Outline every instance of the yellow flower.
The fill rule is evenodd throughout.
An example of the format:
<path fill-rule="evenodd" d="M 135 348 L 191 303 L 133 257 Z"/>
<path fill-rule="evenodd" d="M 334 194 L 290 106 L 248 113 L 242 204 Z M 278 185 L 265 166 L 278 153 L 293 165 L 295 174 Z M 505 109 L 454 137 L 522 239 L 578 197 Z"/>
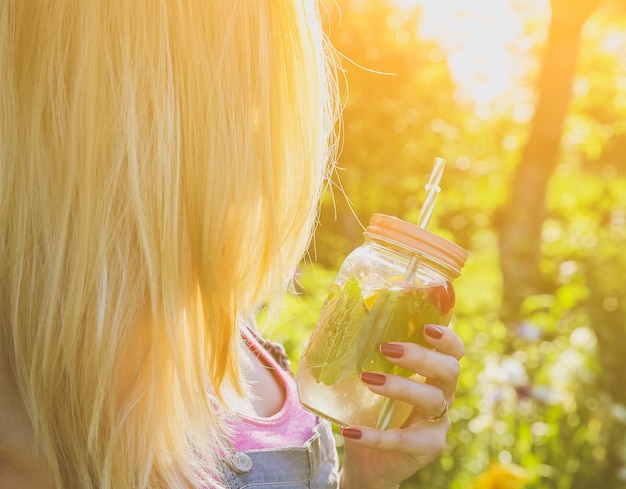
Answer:
<path fill-rule="evenodd" d="M 480 475 L 474 484 L 472 489 L 522 489 L 531 478 L 528 472 L 523 468 L 514 464 L 492 464 L 487 471 Z"/>

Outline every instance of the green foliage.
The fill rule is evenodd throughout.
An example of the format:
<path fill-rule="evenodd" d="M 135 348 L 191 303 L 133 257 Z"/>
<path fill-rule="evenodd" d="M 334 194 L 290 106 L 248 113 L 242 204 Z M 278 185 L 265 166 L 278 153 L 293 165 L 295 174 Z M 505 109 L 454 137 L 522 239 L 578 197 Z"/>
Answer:
<path fill-rule="evenodd" d="M 455 403 L 450 413 L 453 424 L 447 449 L 439 459 L 404 484 L 405 489 L 423 487 L 464 489 L 494 462 L 506 463 L 513 462 L 529 470 L 534 480 L 527 487 L 556 489 L 597 487 L 620 488 L 603 470 L 623 471 L 626 458 L 621 458 L 614 463 L 609 459 L 616 454 L 624 457 L 623 437 L 626 432 L 626 405 L 623 400 L 624 384 L 619 354 L 623 355 L 625 314 L 622 306 L 620 320 L 597 325 L 607 333 L 612 332 L 605 346 L 616 354 L 612 357 L 598 355 L 599 337 L 593 329 L 588 295 L 579 293 L 569 282 L 558 288 L 556 294 L 527 298 L 527 318 L 513 335 L 498 320 L 498 288 L 497 257 L 493 248 L 483 247 L 474 250 L 462 277 L 456 283 L 457 301 L 453 326 L 466 344 L 466 357 L 461 361 L 462 372 Z M 294 365 L 316 319 L 334 272 L 311 264 L 300 278 L 307 290 L 285 301 L 282 318 L 277 323 L 271 337 L 285 342 Z M 601 365 L 609 362 L 608 377 Z M 621 399 L 612 393 L 612 389 L 622 393 Z M 622 277 L 626 268 L 623 262 Z"/>
<path fill-rule="evenodd" d="M 507 328 L 501 320 L 501 276 L 497 237 L 498 209 L 509 193 L 513 170 L 530 127 L 512 111 L 495 110 L 487 117 L 479 117 L 470 105 L 453 97 L 454 87 L 440 47 L 417 36 L 418 11 L 399 11 L 389 2 L 381 0 L 343 2 L 341 23 L 332 9 L 329 15 L 329 35 L 343 55 L 372 70 L 397 73 L 393 76 L 377 74 L 344 61 L 350 92 L 346 102 L 343 150 L 337 177 L 352 203 L 353 216 L 335 187 L 335 199 L 326 198 L 311 255 L 317 263 L 308 265 L 299 276 L 300 292 L 286 297 L 279 317 L 268 326 L 267 335 L 284 343 L 294 366 L 312 329 L 341 260 L 361 241 L 362 226 L 373 212 L 385 212 L 416 223 L 433 157 L 439 155 L 449 159 L 430 229 L 468 248 L 471 257 L 456 283 L 457 303 L 452 325 L 467 345 L 456 401 L 450 412 L 453 423 L 448 446 L 440 458 L 403 485 L 407 488 L 467 489 L 494 463 L 516 463 L 531 473 L 530 489 L 626 488 L 626 381 L 624 365 L 626 346 L 626 137 L 625 19 L 622 2 L 608 2 L 614 9 L 599 12 L 584 30 L 571 109 L 565 124 L 562 155 L 546 197 L 547 214 L 542 233 L 542 259 L 537 265 L 545 281 L 540 293 L 526 298 L 516 329 Z M 528 73 L 535 73 L 535 64 L 524 67 Z M 533 19 L 536 30 L 546 24 Z M 532 92 L 531 76 L 525 89 Z"/>

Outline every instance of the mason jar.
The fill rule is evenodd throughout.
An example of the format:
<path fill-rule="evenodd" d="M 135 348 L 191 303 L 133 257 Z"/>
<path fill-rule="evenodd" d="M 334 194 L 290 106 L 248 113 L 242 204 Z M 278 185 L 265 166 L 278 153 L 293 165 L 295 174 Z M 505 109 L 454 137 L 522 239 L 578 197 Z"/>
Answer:
<path fill-rule="evenodd" d="M 345 259 L 332 285 L 321 311 L 317 325 L 305 347 L 298 367 L 296 380 L 301 403 L 308 410 L 340 426 L 358 425 L 384 429 L 401 426 L 411 413 L 412 406 L 371 392 L 361 380 L 360 373 L 372 371 L 400 375 L 424 381 L 418 374 L 403 369 L 388 362 L 378 347 L 384 342 L 414 342 L 428 347 L 423 338 L 424 324 L 448 325 L 453 313 L 455 302 L 454 279 L 458 277 L 467 258 L 467 252 L 456 244 L 436 234 L 401 219 L 381 214 L 374 214 L 364 233 L 364 242 Z"/>

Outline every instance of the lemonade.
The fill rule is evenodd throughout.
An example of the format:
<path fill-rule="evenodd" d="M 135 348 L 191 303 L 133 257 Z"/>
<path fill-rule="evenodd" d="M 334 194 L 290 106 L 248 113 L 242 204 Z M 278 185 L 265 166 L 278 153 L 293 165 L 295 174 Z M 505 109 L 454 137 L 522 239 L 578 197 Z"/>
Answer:
<path fill-rule="evenodd" d="M 371 280 L 349 277 L 342 286 L 334 284 L 323 306 L 318 324 L 303 353 L 298 373 L 298 388 L 301 401 L 304 407 L 341 426 L 352 424 L 376 427 L 392 428 L 403 424 L 413 407 L 398 401 L 389 404 L 385 397 L 372 393 L 360 379 L 360 373 L 372 371 L 420 378 L 415 373 L 400 368 L 388 362 L 379 349 L 380 344 L 390 342 L 413 342 L 427 346 L 422 337 L 424 324 L 448 325 L 451 317 L 455 300 L 454 289 L 450 280 L 426 285 L 420 283 L 404 284 L 402 278 L 387 280 L 381 288 L 370 288 Z"/>

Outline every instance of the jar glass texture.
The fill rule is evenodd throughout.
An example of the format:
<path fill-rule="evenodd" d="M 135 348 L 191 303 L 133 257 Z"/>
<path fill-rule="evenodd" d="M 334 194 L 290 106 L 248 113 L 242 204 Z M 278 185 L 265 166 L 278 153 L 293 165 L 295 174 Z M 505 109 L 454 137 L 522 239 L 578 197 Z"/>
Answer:
<path fill-rule="evenodd" d="M 424 325 L 429 323 L 447 326 L 453 314 L 455 295 L 452 281 L 458 276 L 467 256 L 463 249 L 443 238 L 397 218 L 377 214 L 373 216 L 364 235 L 364 243 L 350 254 L 341 266 L 322 309 L 318 323 L 303 352 L 297 375 L 298 390 L 303 407 L 341 426 L 356 425 L 384 428 L 400 426 L 410 414 L 411 406 L 397 401 L 391 405 L 385 397 L 372 393 L 360 379 L 360 374 L 367 371 L 390 373 L 424 380 L 418 374 L 401 369 L 388 362 L 379 350 L 380 344 L 395 341 L 410 341 L 426 346 L 422 334 Z"/>

